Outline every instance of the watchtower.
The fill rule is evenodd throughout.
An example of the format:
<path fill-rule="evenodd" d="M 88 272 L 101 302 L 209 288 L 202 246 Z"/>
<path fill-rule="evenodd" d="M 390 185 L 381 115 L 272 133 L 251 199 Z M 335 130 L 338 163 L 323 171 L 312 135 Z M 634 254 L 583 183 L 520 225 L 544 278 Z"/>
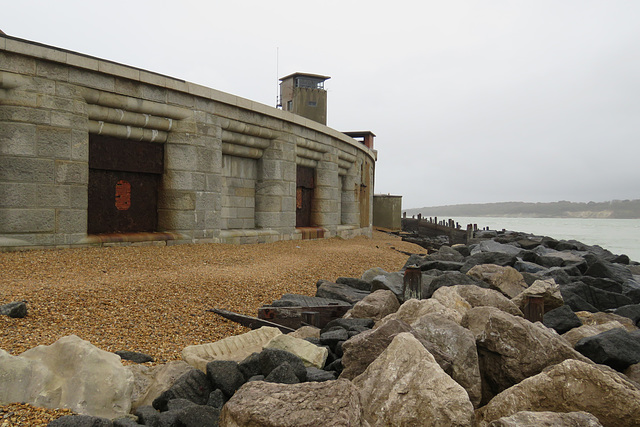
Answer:
<path fill-rule="evenodd" d="M 326 125 L 327 121 L 327 93 L 324 87 L 324 82 L 331 77 L 314 74 L 295 73 L 280 79 L 280 101 L 278 106 L 285 110 L 320 123 Z"/>

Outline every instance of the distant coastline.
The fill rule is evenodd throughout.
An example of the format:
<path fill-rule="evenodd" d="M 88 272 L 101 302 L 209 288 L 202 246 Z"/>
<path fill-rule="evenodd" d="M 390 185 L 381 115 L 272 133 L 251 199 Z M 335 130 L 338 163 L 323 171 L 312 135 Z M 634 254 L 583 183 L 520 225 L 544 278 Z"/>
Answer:
<path fill-rule="evenodd" d="M 534 218 L 592 218 L 615 219 L 640 219 L 640 200 L 615 200 L 604 202 L 591 202 L 585 203 L 564 201 L 545 203 L 505 202 L 478 204 L 464 204 L 426 207 L 407 209 L 402 210 L 409 216 L 420 214 L 424 216 L 434 216 L 493 217 Z"/>

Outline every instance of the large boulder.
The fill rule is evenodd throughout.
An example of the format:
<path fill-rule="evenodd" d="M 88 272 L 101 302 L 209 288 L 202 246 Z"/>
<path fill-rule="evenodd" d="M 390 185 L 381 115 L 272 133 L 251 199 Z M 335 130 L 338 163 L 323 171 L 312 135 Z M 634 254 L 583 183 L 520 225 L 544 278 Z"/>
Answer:
<path fill-rule="evenodd" d="M 195 368 L 183 361 L 173 361 L 168 363 L 154 366 L 134 365 L 127 366 L 133 375 L 134 379 L 134 386 L 131 398 L 131 405 L 133 411 L 141 406 L 151 405 L 153 401 L 164 391 L 170 388 L 181 375 Z"/>
<path fill-rule="evenodd" d="M 513 298 L 525 290 L 527 285 L 522 274 L 512 267 L 508 266 L 500 266 L 493 264 L 477 265 L 470 269 L 466 274 L 480 281 L 487 283 L 490 289 L 496 290 L 502 293 L 509 298 Z"/>
<path fill-rule="evenodd" d="M 473 407 L 465 390 L 442 370 L 434 358 L 411 333 L 399 333 L 384 352 L 360 375 L 353 380 L 353 385 L 359 389 L 364 419 L 371 426 L 421 425 L 436 426 L 473 426 Z"/>
<path fill-rule="evenodd" d="M 499 252 L 478 252 L 466 258 L 464 263 L 459 272 L 465 273 L 467 272 L 476 265 L 487 264 L 494 264 L 502 266 L 514 266 L 517 261 L 516 256 L 511 255 Z"/>
<path fill-rule="evenodd" d="M 318 281 L 318 285 L 316 292 L 316 297 L 332 299 L 344 301 L 350 304 L 354 304 L 367 296 L 370 292 L 357 289 L 347 285 L 330 282 L 325 280 Z"/>
<path fill-rule="evenodd" d="M 624 284 L 628 279 L 633 279 L 633 275 L 629 269 L 625 266 L 603 260 L 598 260 L 590 265 L 588 270 L 583 274 L 587 276 L 604 278 L 616 281 L 617 283 Z"/>
<path fill-rule="evenodd" d="M 387 347 L 392 341 L 394 336 L 402 332 L 410 332 L 412 329 L 410 325 L 403 321 L 399 320 L 389 320 L 377 329 L 366 331 L 351 338 L 342 345 L 343 353 L 342 360 L 343 370 L 339 377 L 342 378 L 352 380 L 366 370 L 366 369 Z"/>
<path fill-rule="evenodd" d="M 464 256 L 460 252 L 453 248 L 449 246 L 443 245 L 436 252 L 428 254 L 424 259 L 426 261 L 443 261 L 464 262 Z"/>
<path fill-rule="evenodd" d="M 575 360 L 568 359 L 532 377 L 528 378 L 497 395 L 485 406 L 476 411 L 478 426 L 484 427 L 494 420 L 513 415 L 521 411 L 540 411 L 566 412 L 585 411 L 595 416 L 603 426 L 620 427 L 638 426 L 638 414 L 640 414 L 640 389 L 611 371 L 604 370 L 595 365 Z"/>
<path fill-rule="evenodd" d="M 574 348 L 577 342 L 584 338 L 594 336 L 606 331 L 617 328 L 624 328 L 624 325 L 617 321 L 612 321 L 604 323 L 583 325 L 572 329 L 561 336 Z"/>
<path fill-rule="evenodd" d="M 594 312 L 580 311 L 575 313 L 580 319 L 584 325 L 597 325 L 607 323 L 612 321 L 616 321 L 622 324 L 629 331 L 633 331 L 638 329 L 635 325 L 632 320 L 626 317 L 612 313 L 598 312 Z"/>
<path fill-rule="evenodd" d="M 460 285 L 475 285 L 488 288 L 490 286 L 481 281 L 475 279 L 465 274 L 458 272 L 446 272 L 430 280 L 427 284 L 422 286 L 422 298 L 430 298 L 439 288 Z"/>
<path fill-rule="evenodd" d="M 492 397 L 524 379 L 537 374 L 547 367 L 568 359 L 589 360 L 568 345 L 558 334 L 538 323 L 532 323 L 520 317 L 510 315 L 493 307 L 479 307 L 470 309 L 463 319 L 462 325 L 470 330 L 476 337 L 480 367 L 483 383 L 483 403 L 488 402 Z"/>
<path fill-rule="evenodd" d="M 300 358 L 306 367 L 310 367 L 323 368 L 327 359 L 328 353 L 328 349 L 314 345 L 308 341 L 285 334 L 274 337 L 264 348 L 271 348 L 283 350 L 292 353 Z"/>
<path fill-rule="evenodd" d="M 472 256 L 479 253 L 499 253 L 506 254 L 512 256 L 518 256 L 522 252 L 522 248 L 516 246 L 511 244 L 500 243 L 494 240 L 485 240 L 474 246 L 471 250 L 471 254 Z"/>
<path fill-rule="evenodd" d="M 457 323 L 461 323 L 462 317 L 461 312 L 455 309 L 447 307 L 437 300 L 432 298 L 424 300 L 411 299 L 403 303 L 396 312 L 386 316 L 375 324 L 376 329 L 388 321 L 393 320 L 401 320 L 408 324 L 412 323 L 422 316 L 428 314 L 438 314 Z"/>
<path fill-rule="evenodd" d="M 540 412 L 526 411 L 522 411 L 508 417 L 504 417 L 490 423 L 489 427 L 602 427 L 602 425 L 595 416 L 583 411 L 564 413 L 544 411 Z"/>
<path fill-rule="evenodd" d="M 344 317 L 347 318 L 370 318 L 377 321 L 389 314 L 396 312 L 400 306 L 400 305 L 396 296 L 392 291 L 380 289 L 372 293 L 354 305 L 352 309 L 347 312 Z"/>
<path fill-rule="evenodd" d="M 130 413 L 134 376 L 121 363 L 120 357 L 114 354 L 100 349 L 74 335 L 61 338 L 49 346 L 41 345 L 26 351 L 18 356 L 11 356 L 0 350 L 0 404 L 15 402 L 24 402 L 51 408 L 68 408 L 79 414 L 108 418 L 116 418 Z"/>
<path fill-rule="evenodd" d="M 632 305 L 627 305 L 620 307 L 614 311 L 614 315 L 615 314 L 626 317 L 630 319 L 637 325 L 640 323 L 640 304 L 630 304 Z"/>
<path fill-rule="evenodd" d="M 512 302 L 523 311 L 526 305 L 528 296 L 543 296 L 544 310 L 546 312 L 564 305 L 563 297 L 560 291 L 560 288 L 553 279 L 549 279 L 545 280 L 535 280 L 532 285 L 516 296 L 512 298 Z"/>
<path fill-rule="evenodd" d="M 467 391 L 470 400 L 476 408 L 481 402 L 481 380 L 475 338 L 472 333 L 455 322 L 436 315 L 426 315 L 411 324 L 412 328 L 420 333 L 422 337 L 435 346 L 442 352 L 450 356 L 452 360 L 450 376 Z"/>
<path fill-rule="evenodd" d="M 610 309 L 615 309 L 622 306 L 631 304 L 634 302 L 629 298 L 622 294 L 607 291 L 590 286 L 582 282 L 579 281 L 560 286 L 561 291 L 564 296 L 568 291 L 578 296 L 596 308 L 600 311 L 604 311 Z"/>
<path fill-rule="evenodd" d="M 622 328 L 617 328 L 606 331 L 594 336 L 584 338 L 576 343 L 575 349 L 596 363 L 607 365 L 619 371 L 623 371 L 629 366 L 640 362 L 640 330 L 629 332 Z"/>
<path fill-rule="evenodd" d="M 582 326 L 582 322 L 580 320 L 570 307 L 564 304 L 563 306 L 556 308 L 545 313 L 543 317 L 543 324 L 547 327 L 556 330 L 559 334 L 563 334 L 574 328 Z"/>
<path fill-rule="evenodd" d="M 182 352 L 182 358 L 192 366 L 205 372 L 207 363 L 214 360 L 226 360 L 241 361 L 250 355 L 255 352 L 260 352 L 265 345 L 274 337 L 283 333 L 277 328 L 273 327 L 263 327 L 240 335 L 228 337 L 218 341 L 210 343 L 185 347 Z"/>
<path fill-rule="evenodd" d="M 433 298 L 438 300 L 444 305 L 458 310 L 464 315 L 469 308 L 484 306 L 492 306 L 513 315 L 523 317 L 523 313 L 512 301 L 496 290 L 482 288 L 478 286 L 468 285 L 459 285 L 456 286 L 440 288 L 434 293 Z M 469 306 L 459 303 L 457 303 L 457 296 L 465 301 Z M 457 306 L 451 307 L 449 301 L 455 301 Z"/>
<path fill-rule="evenodd" d="M 297 384 L 286 384 L 270 383 L 259 381 L 245 383 L 224 406 L 220 415 L 219 426 L 224 427 L 258 426 L 265 427 L 302 426 L 308 427 L 321 425 L 332 426 L 361 426 L 361 408 L 358 391 L 350 381 L 344 380 L 313 382 Z"/>
<path fill-rule="evenodd" d="M 162 411 L 168 410 L 168 405 L 171 400 L 178 399 L 186 399 L 198 405 L 203 405 L 208 402 L 210 394 L 214 390 L 206 374 L 198 369 L 192 369 L 179 377 L 170 388 L 161 393 L 152 403 L 153 408 Z"/>

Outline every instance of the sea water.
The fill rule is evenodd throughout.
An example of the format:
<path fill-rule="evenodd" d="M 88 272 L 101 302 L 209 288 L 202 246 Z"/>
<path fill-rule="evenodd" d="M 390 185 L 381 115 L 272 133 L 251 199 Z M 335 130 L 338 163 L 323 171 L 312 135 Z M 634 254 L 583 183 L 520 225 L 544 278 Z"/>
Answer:
<path fill-rule="evenodd" d="M 576 240 L 589 245 L 598 245 L 616 254 L 625 254 L 635 261 L 640 261 L 640 219 L 598 219 L 576 218 L 522 218 L 500 217 L 450 217 L 459 224 L 465 230 L 467 224 L 477 224 L 479 229 L 486 227 L 492 230 L 500 230 L 504 229 L 529 233 L 536 235 L 548 236 L 558 240 Z M 449 217 L 439 217 L 439 220 L 448 219 Z"/>

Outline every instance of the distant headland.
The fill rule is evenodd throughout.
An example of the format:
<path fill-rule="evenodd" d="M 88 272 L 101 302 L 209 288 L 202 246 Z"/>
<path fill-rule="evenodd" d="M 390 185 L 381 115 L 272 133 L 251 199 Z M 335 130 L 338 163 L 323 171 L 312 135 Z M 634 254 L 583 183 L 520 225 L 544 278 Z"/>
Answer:
<path fill-rule="evenodd" d="M 573 202 L 565 201 L 541 203 L 515 202 L 505 202 L 478 204 L 463 204 L 404 209 L 408 217 L 420 213 L 424 216 L 433 216 L 492 217 L 520 217 L 543 218 L 598 218 L 621 219 L 640 219 L 640 200 L 613 200 L 604 202 Z"/>

